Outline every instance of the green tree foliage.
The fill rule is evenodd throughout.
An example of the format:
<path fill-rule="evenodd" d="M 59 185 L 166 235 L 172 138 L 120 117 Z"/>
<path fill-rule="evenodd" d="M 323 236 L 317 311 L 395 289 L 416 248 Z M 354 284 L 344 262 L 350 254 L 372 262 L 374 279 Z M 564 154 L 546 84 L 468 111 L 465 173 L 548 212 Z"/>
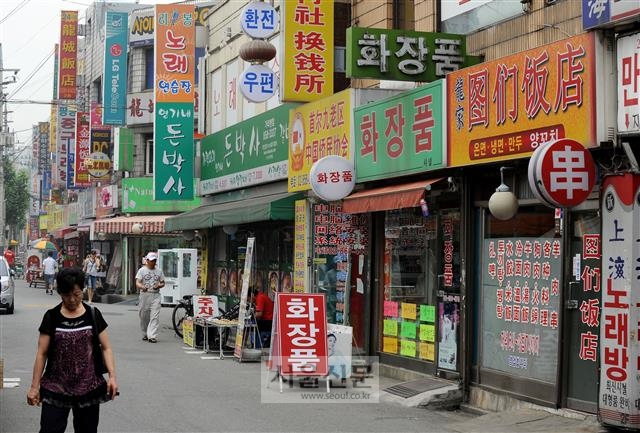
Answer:
<path fill-rule="evenodd" d="M 4 184 L 6 204 L 6 224 L 14 228 L 19 229 L 25 226 L 26 222 L 26 216 L 29 206 L 29 173 L 25 170 L 16 171 L 9 157 L 5 156 L 4 161 Z"/>

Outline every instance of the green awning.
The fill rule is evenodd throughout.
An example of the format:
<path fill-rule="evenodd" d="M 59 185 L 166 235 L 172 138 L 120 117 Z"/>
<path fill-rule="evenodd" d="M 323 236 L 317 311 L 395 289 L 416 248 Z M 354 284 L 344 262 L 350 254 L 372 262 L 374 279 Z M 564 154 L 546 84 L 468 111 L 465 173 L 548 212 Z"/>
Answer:
<path fill-rule="evenodd" d="M 254 198 L 201 206 L 190 211 L 170 217 L 165 220 L 165 231 L 170 232 L 175 231 L 201 229 L 225 225 L 242 224 L 261 221 L 278 220 L 294 220 L 294 201 L 300 199 L 301 195 L 296 193 L 280 193 L 271 195 Z"/>

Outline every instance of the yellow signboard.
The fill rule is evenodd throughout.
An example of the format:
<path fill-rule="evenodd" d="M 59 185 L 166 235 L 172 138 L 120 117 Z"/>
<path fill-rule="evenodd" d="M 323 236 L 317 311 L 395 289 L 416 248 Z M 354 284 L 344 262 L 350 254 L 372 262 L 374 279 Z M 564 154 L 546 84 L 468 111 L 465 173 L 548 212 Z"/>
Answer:
<path fill-rule="evenodd" d="M 460 166 L 527 157 L 541 144 L 559 138 L 572 138 L 588 147 L 596 146 L 596 103 L 595 70 L 596 62 L 595 33 L 588 33 L 509 56 L 452 72 L 447 75 L 448 144 L 449 166 Z"/>
<path fill-rule="evenodd" d="M 338 155 L 352 161 L 351 140 L 351 119 L 352 91 L 348 89 L 321 100 L 299 106 L 291 110 L 289 116 L 289 145 L 288 188 L 289 192 L 310 190 L 309 177 L 309 171 L 314 162 L 328 155 Z"/>
<path fill-rule="evenodd" d="M 317 100 L 333 94 L 333 79 L 334 67 L 333 63 L 334 41 L 334 0 L 298 0 L 281 2 L 282 14 L 282 35 L 280 92 L 282 101 L 294 101 L 307 102 Z"/>
<path fill-rule="evenodd" d="M 307 257 L 308 253 L 307 238 L 307 211 L 306 200 L 296 200 L 295 205 L 294 245 L 294 266 L 293 293 L 304 293 L 307 279 Z"/>

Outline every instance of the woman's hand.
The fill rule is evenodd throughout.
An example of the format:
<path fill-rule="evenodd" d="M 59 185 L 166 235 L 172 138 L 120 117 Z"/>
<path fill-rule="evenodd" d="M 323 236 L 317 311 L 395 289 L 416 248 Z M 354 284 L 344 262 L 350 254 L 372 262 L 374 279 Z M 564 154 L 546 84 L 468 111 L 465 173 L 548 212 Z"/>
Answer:
<path fill-rule="evenodd" d="M 108 394 L 111 398 L 113 400 L 119 395 L 118 386 L 115 377 L 110 376 L 107 382 L 107 392 Z"/>
<path fill-rule="evenodd" d="M 27 403 L 31 406 L 39 406 L 41 402 L 40 399 L 40 395 L 39 388 L 37 388 L 31 387 L 28 392 L 27 397 Z"/>

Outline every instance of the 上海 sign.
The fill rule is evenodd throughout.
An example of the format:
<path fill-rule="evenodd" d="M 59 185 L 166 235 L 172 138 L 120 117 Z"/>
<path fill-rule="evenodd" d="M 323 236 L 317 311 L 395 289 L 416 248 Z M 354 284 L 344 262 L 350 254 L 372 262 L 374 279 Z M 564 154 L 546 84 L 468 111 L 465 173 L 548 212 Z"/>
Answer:
<path fill-rule="evenodd" d="M 281 45 L 281 71 L 280 78 L 281 100 L 286 101 L 296 101 L 305 102 L 317 100 L 333 94 L 334 54 L 334 0 L 299 0 L 281 2 L 281 12 L 283 16 Z"/>
<path fill-rule="evenodd" d="M 640 11 L 640 3 L 636 0 L 582 0 L 582 7 L 583 27 L 585 30 L 603 26 L 627 19 L 633 19 Z"/>
<path fill-rule="evenodd" d="M 355 170 L 352 162 L 340 156 L 334 155 L 330 155 L 322 158 L 314 163 L 311 168 L 309 174 L 311 187 L 314 193 L 323 200 L 328 201 L 335 201 L 340 200 L 349 195 L 355 185 Z"/>
<path fill-rule="evenodd" d="M 441 33 L 432 33 L 401 30 L 349 27 L 347 33 L 346 76 L 356 78 L 368 78 L 428 82 L 444 77 L 449 72 L 477 63 L 476 57 L 466 56 L 466 37 L 461 35 Z"/>
<path fill-rule="evenodd" d="M 640 82 L 640 32 L 629 36 L 618 38 L 617 42 L 618 96 L 618 132 L 623 133 L 640 131 L 640 106 L 639 102 L 640 92 L 639 86 Z"/>
<path fill-rule="evenodd" d="M 354 127 L 355 143 L 359 146 L 355 149 L 356 173 L 359 182 L 410 174 L 444 167 L 446 163 L 446 148 L 444 138 L 445 127 L 443 115 L 444 81 L 437 81 L 402 94 L 355 108 L 354 113 Z"/>
<path fill-rule="evenodd" d="M 595 68 L 596 60 L 595 35 L 589 33 L 454 72 L 447 75 L 448 151 L 450 166 L 458 166 L 525 157 L 531 154 L 540 144 L 560 138 L 571 137 L 587 147 L 593 147 L 598 144 L 597 140 Z"/>
<path fill-rule="evenodd" d="M 270 37 L 276 32 L 279 20 L 279 16 L 273 5 L 267 2 L 259 1 L 252 1 L 241 11 L 241 28 L 250 37 L 258 39 L 265 39 Z"/>
<path fill-rule="evenodd" d="M 551 207 L 570 208 L 578 205 L 587 199 L 596 182 L 596 167 L 590 152 L 581 144 L 574 140 L 568 139 L 560 139 L 553 142 L 542 145 L 534 152 L 529 162 L 529 181 L 532 191 L 542 202 Z"/>
<path fill-rule="evenodd" d="M 640 320 L 640 292 L 636 289 L 640 276 L 640 227 L 637 222 L 640 217 L 640 177 L 629 173 L 624 175 L 607 176 L 603 181 L 603 191 L 600 212 L 602 219 L 602 258 L 600 336 L 600 369 L 598 403 L 598 417 L 603 423 L 631 429 L 640 429 L 640 382 L 638 378 L 640 362 L 640 346 L 637 339 L 637 326 Z"/>

